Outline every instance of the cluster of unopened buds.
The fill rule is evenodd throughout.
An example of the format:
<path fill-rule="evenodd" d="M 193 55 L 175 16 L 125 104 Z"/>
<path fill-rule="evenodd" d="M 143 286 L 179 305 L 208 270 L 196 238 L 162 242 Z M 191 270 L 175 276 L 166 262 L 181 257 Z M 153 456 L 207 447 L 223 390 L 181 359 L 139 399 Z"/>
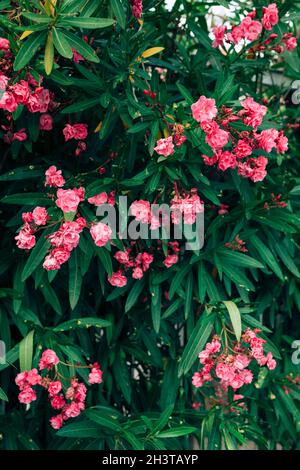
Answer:
<path fill-rule="evenodd" d="M 255 9 L 249 13 L 241 22 L 239 25 L 234 25 L 228 31 L 226 25 L 216 26 L 213 29 L 214 41 L 213 39 L 212 47 L 216 48 L 220 46 L 224 47 L 225 43 L 229 44 L 238 45 L 244 40 L 245 44 L 255 41 L 260 41 L 248 50 L 252 52 L 260 51 L 273 50 L 278 53 L 282 53 L 286 50 L 291 51 L 297 47 L 297 38 L 291 33 L 285 33 L 280 37 L 275 33 L 271 33 L 266 39 L 262 39 L 262 34 L 266 31 L 270 31 L 279 23 L 279 18 L 278 9 L 276 3 L 272 3 L 267 7 L 263 7 L 263 14 L 261 20 L 256 19 L 257 13 Z"/>
<path fill-rule="evenodd" d="M 288 204 L 284 201 L 281 200 L 282 196 L 281 194 L 277 195 L 276 195 L 272 193 L 271 196 L 271 201 L 269 202 L 265 202 L 264 207 L 264 209 L 269 210 L 275 208 L 283 208 L 287 207 Z"/>
<path fill-rule="evenodd" d="M 298 391 L 300 387 L 300 374 L 296 374 L 290 373 L 290 374 L 285 376 L 283 380 L 284 380 L 285 384 L 283 385 L 283 389 L 285 394 L 288 395 L 291 391 L 296 390 Z"/>
<path fill-rule="evenodd" d="M 271 352 L 264 354 L 263 346 L 266 341 L 256 335 L 261 331 L 258 329 L 251 330 L 249 327 L 242 335 L 240 342 L 235 342 L 230 350 L 226 341 L 224 349 L 220 337 L 215 336 L 211 342 L 206 344 L 205 349 L 199 353 L 200 364 L 203 366 L 201 372 L 195 372 L 192 381 L 193 385 L 197 388 L 201 387 L 206 383 L 217 381 L 227 390 L 229 386 L 235 391 L 239 389 L 244 385 L 249 384 L 253 381 L 253 372 L 248 367 L 251 363 L 256 361 L 261 366 L 265 366 L 272 371 L 276 366 L 276 362 Z"/>
<path fill-rule="evenodd" d="M 240 239 L 239 235 L 236 235 L 233 241 L 225 243 L 225 247 L 233 250 L 234 251 L 244 252 L 248 252 L 248 250 L 245 245 L 245 242 L 241 239 Z"/>
<path fill-rule="evenodd" d="M 20 403 L 28 405 L 37 399 L 37 395 L 36 391 L 33 387 L 39 386 L 47 390 L 49 399 L 51 406 L 54 410 L 59 410 L 59 414 L 50 419 L 51 426 L 55 429 L 60 429 L 66 420 L 77 417 L 85 408 L 85 403 L 87 388 L 84 384 L 79 382 L 77 377 L 70 378 L 70 385 L 66 388 L 60 378 L 57 366 L 61 362 L 55 352 L 51 348 L 43 351 L 39 364 L 39 371 L 35 368 L 28 371 L 24 371 L 18 374 L 15 381 L 20 391 L 18 397 Z M 88 378 L 89 384 L 98 384 L 102 383 L 102 372 L 98 363 L 79 367 L 88 368 L 90 371 Z M 50 371 L 55 372 L 52 378 L 48 375 Z M 47 370 L 47 374 L 43 375 L 43 370 Z M 69 364 L 62 363 L 67 367 Z"/>

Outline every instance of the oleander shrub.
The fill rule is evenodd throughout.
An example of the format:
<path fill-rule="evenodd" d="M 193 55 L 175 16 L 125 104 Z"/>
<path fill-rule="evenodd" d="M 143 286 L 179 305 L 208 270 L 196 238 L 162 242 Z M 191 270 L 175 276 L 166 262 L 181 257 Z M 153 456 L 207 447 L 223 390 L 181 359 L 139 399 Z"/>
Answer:
<path fill-rule="evenodd" d="M 300 73 L 297 39 L 300 2 L 229 1 L 153 0 L 48 0 L 0 1 L 0 84 L 1 205 L 0 322 L 1 326 L 0 397 L 4 402 L 0 419 L 0 449 L 236 449 L 247 445 L 259 449 L 298 449 L 300 444 L 299 313 L 300 304 L 299 239 L 299 106 L 297 83 Z M 130 206 L 129 218 L 112 229 L 104 210 L 121 216 L 125 214 Z M 169 230 L 164 209 L 154 212 L 154 204 L 170 207 Z M 129 224 L 140 236 L 125 233 Z M 190 232 L 196 233 L 196 243 L 191 243 Z M 177 237 L 179 226 L 187 230 Z"/>

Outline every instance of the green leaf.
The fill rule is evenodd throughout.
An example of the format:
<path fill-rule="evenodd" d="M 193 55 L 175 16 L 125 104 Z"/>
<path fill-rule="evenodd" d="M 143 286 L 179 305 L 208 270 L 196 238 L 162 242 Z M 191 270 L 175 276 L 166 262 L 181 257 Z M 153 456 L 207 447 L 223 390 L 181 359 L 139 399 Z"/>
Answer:
<path fill-rule="evenodd" d="M 66 425 L 61 429 L 57 433 L 57 435 L 62 437 L 79 438 L 83 438 L 100 437 L 101 433 L 98 425 L 88 420 L 84 420 L 78 422 L 78 421 Z"/>
<path fill-rule="evenodd" d="M 0 400 L 8 401 L 8 398 L 6 394 L 2 388 L 0 386 Z"/>
<path fill-rule="evenodd" d="M 28 259 L 24 267 L 21 278 L 22 282 L 24 282 L 36 269 L 41 263 L 50 247 L 50 243 L 49 242 L 45 237 L 44 235 L 41 235 L 35 246 L 32 250 Z"/>
<path fill-rule="evenodd" d="M 82 283 L 82 276 L 78 260 L 78 254 L 76 250 L 74 250 L 70 258 L 69 263 L 69 299 L 71 308 L 73 311 L 78 302 L 80 295 Z"/>
<path fill-rule="evenodd" d="M 66 36 L 65 36 L 63 32 L 58 29 L 54 27 L 52 28 L 53 38 L 53 42 L 56 49 L 60 55 L 66 58 L 71 59 L 73 56 L 73 52 L 71 47 Z"/>
<path fill-rule="evenodd" d="M 78 318 L 74 319 L 61 323 L 57 326 L 53 328 L 53 331 L 58 332 L 81 328 L 91 328 L 89 327 L 102 328 L 107 327 L 111 325 L 111 322 L 108 321 L 100 318 L 90 317 L 85 317 L 81 318 Z"/>
<path fill-rule="evenodd" d="M 34 330 L 32 330 L 20 343 L 19 348 L 19 352 L 20 370 L 23 371 L 29 371 L 32 367 L 33 348 L 33 344 Z"/>
<path fill-rule="evenodd" d="M 95 422 L 100 425 L 100 427 L 106 428 L 116 432 L 122 432 L 122 428 L 119 424 L 117 420 L 112 417 L 106 416 L 105 417 L 101 411 L 90 408 L 90 409 L 86 410 L 85 415 L 91 420 Z"/>
<path fill-rule="evenodd" d="M 145 279 L 140 279 L 142 280 L 136 280 L 136 281 L 133 286 L 128 295 L 125 306 L 125 312 L 128 312 L 134 305 L 137 301 L 139 296 L 144 288 L 145 284 Z"/>
<path fill-rule="evenodd" d="M 171 430 L 160 432 L 158 435 L 159 438 L 173 438 L 183 436 L 196 432 L 198 429 L 194 427 L 190 426 L 179 426 L 181 427 L 176 427 L 169 429 Z"/>
<path fill-rule="evenodd" d="M 193 331 L 184 349 L 179 365 L 179 372 L 178 370 L 179 377 L 186 374 L 190 369 L 195 361 L 199 353 L 203 348 L 212 331 L 216 316 L 216 314 L 206 310 L 199 319 L 193 330 Z"/>
<path fill-rule="evenodd" d="M 5 204 L 28 205 L 53 205 L 52 201 L 48 198 L 47 198 L 45 194 L 41 193 L 17 193 L 19 194 L 15 194 L 4 196 L 1 200 L 1 202 Z"/>
<path fill-rule="evenodd" d="M 280 267 L 274 256 L 271 251 L 261 240 L 258 236 L 254 235 L 251 238 L 250 242 L 258 252 L 259 253 L 261 257 L 265 262 L 278 277 L 283 281 L 284 277 Z"/>
<path fill-rule="evenodd" d="M 170 298 L 171 300 L 175 293 L 177 291 L 183 280 L 186 276 L 189 271 L 191 270 L 191 266 L 189 265 L 184 266 L 186 267 L 181 267 L 176 273 L 171 283 L 169 293 Z"/>
<path fill-rule="evenodd" d="M 30 61 L 36 53 L 39 48 L 44 42 L 46 38 L 46 31 L 36 33 L 32 33 L 20 49 L 15 59 L 14 64 L 14 71 L 18 71 L 25 67 Z"/>
<path fill-rule="evenodd" d="M 122 29 L 125 29 L 126 23 L 126 11 L 127 9 L 123 2 L 120 0 L 110 0 L 111 5 L 112 9 L 113 12 L 116 17 L 118 22 Z"/>
<path fill-rule="evenodd" d="M 80 112 L 93 107 L 100 107 L 100 101 L 99 97 L 94 97 L 96 98 L 90 98 L 80 101 L 68 106 L 61 111 L 62 114 L 66 114 L 71 113 Z"/>
<path fill-rule="evenodd" d="M 101 263 L 108 274 L 110 276 L 112 275 L 113 271 L 112 262 L 110 252 L 104 247 L 100 247 L 102 248 L 96 248 L 96 251 Z"/>
<path fill-rule="evenodd" d="M 72 26 L 79 27 L 85 29 L 95 29 L 108 27 L 113 25 L 116 22 L 112 19 L 108 18 L 91 18 L 83 17 L 65 18 L 65 17 L 60 21 L 57 23 L 60 24 L 64 26 Z"/>
<path fill-rule="evenodd" d="M 233 328 L 236 337 L 238 342 L 240 341 L 242 329 L 240 312 L 238 308 L 234 302 L 230 301 L 223 301 L 223 302 L 226 307 L 228 311 Z"/>
<path fill-rule="evenodd" d="M 64 31 L 64 34 L 69 42 L 70 46 L 74 49 L 80 54 L 87 60 L 91 62 L 98 63 L 100 62 L 100 60 L 93 48 L 88 44 L 84 41 L 79 38 L 74 34 L 69 32 L 70 31 Z"/>
<path fill-rule="evenodd" d="M 161 315 L 161 289 L 159 285 L 151 285 L 150 287 L 151 299 L 151 310 L 153 327 L 155 332 L 158 333 L 160 329 Z"/>

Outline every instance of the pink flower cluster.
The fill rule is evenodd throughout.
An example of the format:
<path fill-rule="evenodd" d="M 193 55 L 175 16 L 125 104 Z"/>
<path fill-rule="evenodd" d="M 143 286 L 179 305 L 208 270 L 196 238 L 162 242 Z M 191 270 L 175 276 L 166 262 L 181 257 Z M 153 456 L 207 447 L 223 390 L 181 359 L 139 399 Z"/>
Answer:
<path fill-rule="evenodd" d="M 209 166 L 217 164 L 218 169 L 222 171 L 229 169 L 237 169 L 239 175 L 250 179 L 255 182 L 262 181 L 267 174 L 266 169 L 268 162 L 268 158 L 262 155 L 257 157 L 252 156 L 253 152 L 261 150 L 269 154 L 274 150 L 278 153 L 285 153 L 288 149 L 288 141 L 283 132 L 275 129 L 268 129 L 258 132 L 257 128 L 261 125 L 267 110 L 266 106 L 261 105 L 253 100 L 253 98 L 247 98 L 241 101 L 241 110 L 234 112 L 232 108 L 228 108 L 222 106 L 219 113 L 216 107 L 215 100 L 201 96 L 198 101 L 191 106 L 193 117 L 199 123 L 201 128 L 206 133 L 206 142 L 211 148 L 214 153 L 212 157 L 205 155 L 202 156 L 205 164 Z M 239 121 L 251 128 L 253 128 L 245 131 L 240 131 L 235 128 L 233 123 Z M 224 149 L 229 143 L 231 148 Z"/>
<path fill-rule="evenodd" d="M 60 379 L 60 375 L 56 367 L 60 362 L 55 352 L 51 348 L 43 351 L 39 364 L 40 371 L 46 370 L 51 372 L 55 367 L 55 374 L 54 378 L 50 378 L 48 374 L 42 377 L 35 368 L 29 371 L 25 371 L 18 374 L 15 381 L 20 390 L 18 397 L 19 402 L 27 405 L 36 400 L 37 396 L 36 391 L 31 387 L 38 385 L 44 388 L 48 391 L 49 400 L 52 408 L 56 410 L 60 410 L 60 413 L 50 419 L 51 426 L 55 429 L 60 429 L 66 420 L 77 417 L 85 408 L 85 403 L 87 388 L 83 383 L 79 383 L 78 379 L 74 376 L 70 381 L 70 386 L 66 389 L 65 393 L 62 393 L 63 389 L 62 383 Z M 91 370 L 87 381 L 91 384 L 100 384 L 102 381 L 102 372 L 98 363 L 96 363 L 85 366 Z"/>
<path fill-rule="evenodd" d="M 46 178 L 45 181 L 45 186 L 53 187 L 58 188 L 63 187 L 65 183 L 65 180 L 62 175 L 62 171 L 57 169 L 54 165 L 48 168 L 45 173 Z"/>
<path fill-rule="evenodd" d="M 180 147 L 187 139 L 184 134 L 184 126 L 181 124 L 174 124 L 173 127 L 172 135 L 166 138 L 162 138 L 158 140 L 154 149 L 159 155 L 166 157 L 173 154 L 175 150 L 175 146 Z"/>
<path fill-rule="evenodd" d="M 15 239 L 17 242 L 17 248 L 29 250 L 35 246 L 36 240 L 34 233 L 39 226 L 47 225 L 46 224 L 49 217 L 45 208 L 37 206 L 32 212 L 27 212 L 22 214 L 22 217 L 24 224 Z"/>
<path fill-rule="evenodd" d="M 221 350 L 222 345 L 219 337 L 214 337 L 211 343 L 207 343 L 205 349 L 199 353 L 200 364 L 203 366 L 201 371 L 194 374 L 192 381 L 193 385 L 197 388 L 201 387 L 207 382 L 219 379 L 222 386 L 226 388 L 231 387 L 235 391 L 244 385 L 252 382 L 253 378 L 253 374 L 251 370 L 247 368 L 254 359 L 260 366 L 267 366 L 268 369 L 273 370 L 276 366 L 276 362 L 271 353 L 264 354 L 263 345 L 266 341 L 256 335 L 260 330 L 256 329 L 252 331 L 249 327 L 242 335 L 240 343 L 236 343 L 229 353 L 227 345 L 225 346 L 225 350 Z"/>
<path fill-rule="evenodd" d="M 113 273 L 112 276 L 108 276 L 108 280 L 110 284 L 116 287 L 124 287 L 127 283 L 127 278 L 124 273 L 128 270 L 132 268 L 132 278 L 139 280 L 144 276 L 144 274 L 149 268 L 154 259 L 153 255 L 147 252 L 139 252 L 135 257 L 132 252 L 132 248 L 128 248 L 124 251 L 117 251 L 113 257 L 121 264 L 120 269 Z"/>
<path fill-rule="evenodd" d="M 101 206 L 102 204 L 106 204 L 115 205 L 115 196 L 116 192 L 114 191 L 109 192 L 111 193 L 102 192 L 92 197 L 88 198 L 88 202 L 91 204 L 95 205 L 97 207 Z"/>
<path fill-rule="evenodd" d="M 212 45 L 212 47 L 216 48 L 220 46 L 224 46 L 224 42 L 237 45 L 238 44 L 245 40 L 250 42 L 259 40 L 263 31 L 263 27 L 267 31 L 271 31 L 275 25 L 277 25 L 279 21 L 278 9 L 276 3 L 272 3 L 267 7 L 263 7 L 263 15 L 260 21 L 255 19 L 256 17 L 256 10 L 251 11 L 241 22 L 238 26 L 233 26 L 227 33 L 227 27 L 222 25 L 213 28 L 214 39 Z M 278 42 L 270 48 L 279 53 L 284 52 L 284 49 L 291 51 L 297 46 L 297 40 L 292 33 L 285 33 L 281 38 L 282 45 Z M 278 38 L 278 34 L 272 33 L 269 37 L 250 49 L 252 51 L 265 51 L 274 40 Z"/>
<path fill-rule="evenodd" d="M 143 8 L 143 4 L 142 0 L 130 0 L 130 3 L 132 7 L 132 13 L 135 18 L 140 19 L 142 14 Z"/>
<path fill-rule="evenodd" d="M 172 212 L 171 214 L 173 223 L 177 224 L 181 223 L 182 217 L 185 224 L 191 225 L 191 224 L 195 223 L 196 217 L 198 213 L 202 213 L 204 210 L 204 204 L 201 200 L 197 193 L 197 188 L 192 188 L 189 193 L 183 195 L 176 193 L 174 197 L 171 201 L 171 208 Z"/>
<path fill-rule="evenodd" d="M 58 189 L 56 194 L 57 198 L 56 201 L 56 205 L 65 213 L 69 213 L 76 212 L 80 202 L 84 201 L 85 195 L 85 189 L 82 187 L 78 188 L 68 189 L 66 190 L 62 189 Z"/>
<path fill-rule="evenodd" d="M 86 220 L 82 217 L 79 216 L 75 221 L 65 221 L 60 227 L 58 231 L 54 232 L 48 236 L 48 240 L 53 248 L 51 250 L 47 255 L 43 263 L 43 266 L 47 271 L 60 269 L 61 265 L 68 261 L 70 257 L 72 250 L 78 246 L 80 239 L 80 234 L 86 226 Z"/>

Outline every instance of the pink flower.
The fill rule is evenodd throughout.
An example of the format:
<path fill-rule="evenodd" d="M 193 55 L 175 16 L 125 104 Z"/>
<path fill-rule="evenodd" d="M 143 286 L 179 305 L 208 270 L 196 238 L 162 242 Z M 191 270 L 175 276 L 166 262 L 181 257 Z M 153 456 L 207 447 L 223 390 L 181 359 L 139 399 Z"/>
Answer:
<path fill-rule="evenodd" d="M 129 253 L 128 251 L 122 252 L 124 251 L 117 251 L 114 256 L 114 257 L 119 263 L 123 264 L 127 264 L 129 261 Z"/>
<path fill-rule="evenodd" d="M 235 155 L 228 151 L 224 151 L 226 152 L 222 152 L 219 158 L 218 166 L 218 170 L 219 169 L 223 171 L 227 170 L 229 168 L 234 169 L 237 165 L 237 163 Z"/>
<path fill-rule="evenodd" d="M 46 113 L 48 110 L 51 98 L 50 99 L 50 94 L 49 90 L 42 87 L 37 87 L 33 96 L 34 97 L 36 98 L 38 107 L 37 111 L 41 113 Z"/>
<path fill-rule="evenodd" d="M 211 47 L 216 48 L 220 46 L 223 45 L 224 41 L 224 36 L 227 29 L 226 26 L 216 26 L 212 29 L 214 36 L 214 40 Z"/>
<path fill-rule="evenodd" d="M 91 226 L 90 231 L 92 237 L 95 243 L 98 247 L 101 247 L 105 245 L 111 238 L 112 231 L 110 227 L 107 225 L 101 222 L 100 222 Z"/>
<path fill-rule="evenodd" d="M 174 137 L 174 141 L 176 146 L 179 147 L 187 140 L 187 137 L 183 135 L 175 134 Z"/>
<path fill-rule="evenodd" d="M 64 138 L 65 136 L 65 141 L 67 141 L 71 139 L 80 140 L 85 140 L 88 134 L 88 125 L 86 124 L 82 124 L 78 123 L 73 125 L 67 124 L 63 130 Z"/>
<path fill-rule="evenodd" d="M 230 382 L 235 378 L 235 374 L 234 369 L 233 367 L 227 364 L 220 362 L 219 362 L 216 367 L 216 373 L 217 377 L 226 382 Z"/>
<path fill-rule="evenodd" d="M 212 149 L 216 150 L 222 148 L 228 143 L 229 137 L 229 133 L 226 131 L 220 128 L 218 124 L 215 122 L 213 122 L 209 133 L 206 134 L 206 142 Z"/>
<path fill-rule="evenodd" d="M 56 166 L 50 166 L 46 172 L 45 173 L 46 178 L 45 182 L 45 186 L 55 187 L 60 188 L 58 187 L 63 187 L 65 183 L 65 180 L 62 175 L 62 171 L 61 170 L 57 170 Z"/>
<path fill-rule="evenodd" d="M 17 247 L 21 249 L 31 249 L 35 246 L 36 240 L 34 234 L 33 236 L 34 231 L 33 230 L 28 223 L 25 223 L 25 224 L 21 229 L 19 233 L 15 238 L 17 242 Z"/>
<path fill-rule="evenodd" d="M 248 16 L 242 21 L 241 25 L 240 25 L 243 31 L 244 37 L 250 41 L 254 41 L 257 40 L 262 31 L 262 24 L 258 21 L 254 20 L 249 16 Z"/>
<path fill-rule="evenodd" d="M 3 109 L 11 113 L 15 111 L 17 109 L 18 105 L 15 99 L 13 94 L 10 92 L 5 91 L 0 98 L 0 109 Z"/>
<path fill-rule="evenodd" d="M 40 370 L 46 369 L 51 370 L 53 366 L 58 364 L 59 363 L 59 359 L 54 351 L 50 349 L 48 349 L 43 351 L 41 358 L 39 362 L 39 366 Z"/>
<path fill-rule="evenodd" d="M 29 386 L 27 386 L 19 393 L 18 398 L 19 402 L 25 404 L 30 404 L 31 402 L 36 400 L 37 396 L 36 397 L 36 392 Z"/>
<path fill-rule="evenodd" d="M 61 390 L 62 389 L 62 385 L 60 381 L 59 380 L 50 382 L 48 388 L 49 396 L 52 397 L 53 397 L 58 394 Z"/>
<path fill-rule="evenodd" d="M 154 147 L 154 150 L 160 155 L 162 155 L 166 157 L 174 153 L 174 145 L 173 143 L 172 136 L 169 136 L 169 137 L 158 140 L 157 143 L 156 147 Z"/>
<path fill-rule="evenodd" d="M 71 404 L 67 405 L 66 406 L 63 411 L 63 419 L 66 420 L 70 418 L 74 418 L 80 415 L 81 410 L 78 404 L 79 403 L 73 402 Z"/>
<path fill-rule="evenodd" d="M 49 131 L 53 129 L 53 119 L 51 115 L 47 113 L 43 113 L 45 114 L 41 114 L 39 124 L 40 129 L 45 131 Z"/>
<path fill-rule="evenodd" d="M 14 141 L 19 141 L 21 142 L 27 140 L 27 135 L 25 129 L 26 128 L 23 128 L 19 130 L 20 131 L 14 133 L 11 140 Z"/>
<path fill-rule="evenodd" d="M 142 267 L 143 271 L 147 271 L 149 269 L 150 265 L 153 261 L 154 258 L 153 255 L 146 252 L 143 252 L 140 257 L 141 263 L 142 263 Z"/>
<path fill-rule="evenodd" d="M 290 33 L 283 36 L 282 40 L 284 43 L 285 47 L 287 51 L 291 51 L 295 49 L 297 46 L 297 38 L 295 37 Z"/>
<path fill-rule="evenodd" d="M 266 106 L 260 105 L 261 104 L 255 102 L 252 97 L 250 97 L 241 102 L 241 106 L 245 109 L 241 111 L 238 114 L 244 117 L 244 123 L 249 126 L 256 128 L 260 125 L 262 124 L 262 122 L 263 118 L 267 111 L 267 110 Z"/>
<path fill-rule="evenodd" d="M 60 415 L 53 416 L 50 420 L 50 423 L 53 429 L 57 430 L 61 428 L 63 424 L 63 418 L 62 414 L 58 414 Z"/>
<path fill-rule="evenodd" d="M 169 268 L 173 265 L 177 263 L 179 258 L 177 254 L 171 254 L 173 255 L 168 255 L 163 262 L 164 265 L 168 268 Z"/>
<path fill-rule="evenodd" d="M 263 7 L 263 12 L 262 23 L 265 29 L 267 30 L 271 30 L 273 26 L 277 24 L 279 20 L 278 15 L 278 9 L 276 4 L 272 3 L 267 7 Z"/>
<path fill-rule="evenodd" d="M 252 153 L 252 148 L 248 142 L 246 140 L 240 139 L 234 149 L 234 153 L 236 156 L 236 158 L 244 158 L 250 156 Z"/>
<path fill-rule="evenodd" d="M 199 388 L 203 386 L 203 379 L 201 373 L 197 372 L 195 372 L 192 379 L 192 384 L 197 388 Z"/>
<path fill-rule="evenodd" d="M 90 373 L 88 378 L 88 382 L 91 384 L 98 384 L 102 383 L 102 377 L 103 373 L 98 364 L 96 363 L 92 369 Z"/>
<path fill-rule="evenodd" d="M 213 119 L 217 116 L 217 110 L 215 100 L 210 98 L 209 99 L 202 95 L 191 107 L 193 117 L 197 122 L 202 123 L 207 121 L 211 121 Z"/>
<path fill-rule="evenodd" d="M 20 373 L 16 376 L 15 381 L 16 385 L 22 390 L 28 385 L 27 378 L 28 373 L 29 372 L 25 371 Z"/>
<path fill-rule="evenodd" d="M 96 205 L 94 206 L 99 206 L 108 202 L 108 196 L 106 192 L 103 192 L 95 196 L 88 198 L 88 202 L 91 204 Z"/>
<path fill-rule="evenodd" d="M 76 212 L 79 204 L 80 202 L 80 197 L 74 189 L 70 189 L 66 190 L 62 189 L 58 189 L 56 194 L 57 198 L 56 203 L 57 207 L 61 208 L 61 210 L 65 213 Z"/>
<path fill-rule="evenodd" d="M 219 158 L 219 156 L 216 152 L 213 157 L 210 157 L 206 155 L 202 155 L 202 157 L 204 161 L 205 165 L 209 166 L 213 166 L 214 164 L 218 162 Z"/>
<path fill-rule="evenodd" d="M 5 90 L 7 86 L 9 79 L 8 77 L 3 74 L 0 73 L 0 90 Z"/>
<path fill-rule="evenodd" d="M 227 40 L 232 43 L 238 44 L 244 37 L 244 29 L 241 24 L 238 26 L 234 26 L 231 30 L 227 35 Z"/>
<path fill-rule="evenodd" d="M 276 148 L 276 141 L 279 135 L 279 132 L 275 129 L 269 129 L 262 131 L 259 135 L 255 135 L 258 142 L 260 148 L 264 150 L 268 153 L 270 153 L 275 146 Z"/>
<path fill-rule="evenodd" d="M 12 87 L 12 91 L 17 103 L 22 105 L 26 104 L 30 96 L 30 92 L 28 82 L 21 80 L 20 82 L 13 85 Z"/>
<path fill-rule="evenodd" d="M 283 132 L 280 132 L 278 138 L 276 142 L 276 149 L 278 153 L 285 153 L 288 149 L 288 138 L 285 136 L 284 136 Z"/>
<path fill-rule="evenodd" d="M 29 371 L 28 371 L 26 379 L 28 384 L 32 386 L 35 385 L 39 384 L 41 380 L 41 376 L 38 373 L 37 369 L 35 368 Z"/>
<path fill-rule="evenodd" d="M 130 4 L 132 5 L 132 12 L 133 16 L 139 20 L 141 17 L 143 9 L 143 5 L 142 0 L 130 0 Z"/>
<path fill-rule="evenodd" d="M 1 37 L 0 38 L 0 50 L 3 51 L 8 52 L 10 49 L 10 43 L 8 39 Z"/>
<path fill-rule="evenodd" d="M 40 207 L 38 206 L 33 210 L 32 215 L 33 219 L 35 224 L 39 226 L 44 225 L 46 224 L 49 217 L 48 216 L 47 211 L 44 207 Z"/>
<path fill-rule="evenodd" d="M 150 205 L 149 201 L 141 200 L 137 201 L 135 201 L 131 204 L 130 209 L 130 214 L 134 216 L 135 216 L 136 220 L 141 222 L 144 223 L 149 223 L 151 213 L 150 209 Z"/>
<path fill-rule="evenodd" d="M 273 357 L 272 353 L 270 352 L 268 352 L 266 358 L 266 365 L 270 371 L 275 369 L 277 365 L 276 361 Z"/>
<path fill-rule="evenodd" d="M 51 405 L 53 409 L 57 409 L 57 410 L 61 409 L 65 406 L 66 402 L 62 395 L 56 395 L 58 396 L 54 396 L 51 400 Z"/>
<path fill-rule="evenodd" d="M 112 276 L 108 276 L 108 280 L 111 285 L 117 287 L 122 287 L 126 285 L 127 283 L 127 278 L 122 273 L 122 271 L 117 271 L 112 274 Z"/>
<path fill-rule="evenodd" d="M 144 275 L 143 271 L 140 267 L 136 267 L 133 269 L 132 276 L 133 278 L 138 280 L 142 279 Z"/>
<path fill-rule="evenodd" d="M 249 365 L 250 361 L 250 359 L 245 355 L 239 354 L 235 357 L 234 366 L 234 367 L 240 370 L 242 370 L 246 368 Z"/>
<path fill-rule="evenodd" d="M 79 224 L 77 218 L 77 221 L 67 221 L 62 224 L 58 231 L 53 233 L 49 236 L 49 240 L 52 246 L 59 247 L 63 248 L 71 252 L 75 248 L 76 248 L 78 244 L 80 239 L 79 235 L 83 229 L 85 225 Z"/>

